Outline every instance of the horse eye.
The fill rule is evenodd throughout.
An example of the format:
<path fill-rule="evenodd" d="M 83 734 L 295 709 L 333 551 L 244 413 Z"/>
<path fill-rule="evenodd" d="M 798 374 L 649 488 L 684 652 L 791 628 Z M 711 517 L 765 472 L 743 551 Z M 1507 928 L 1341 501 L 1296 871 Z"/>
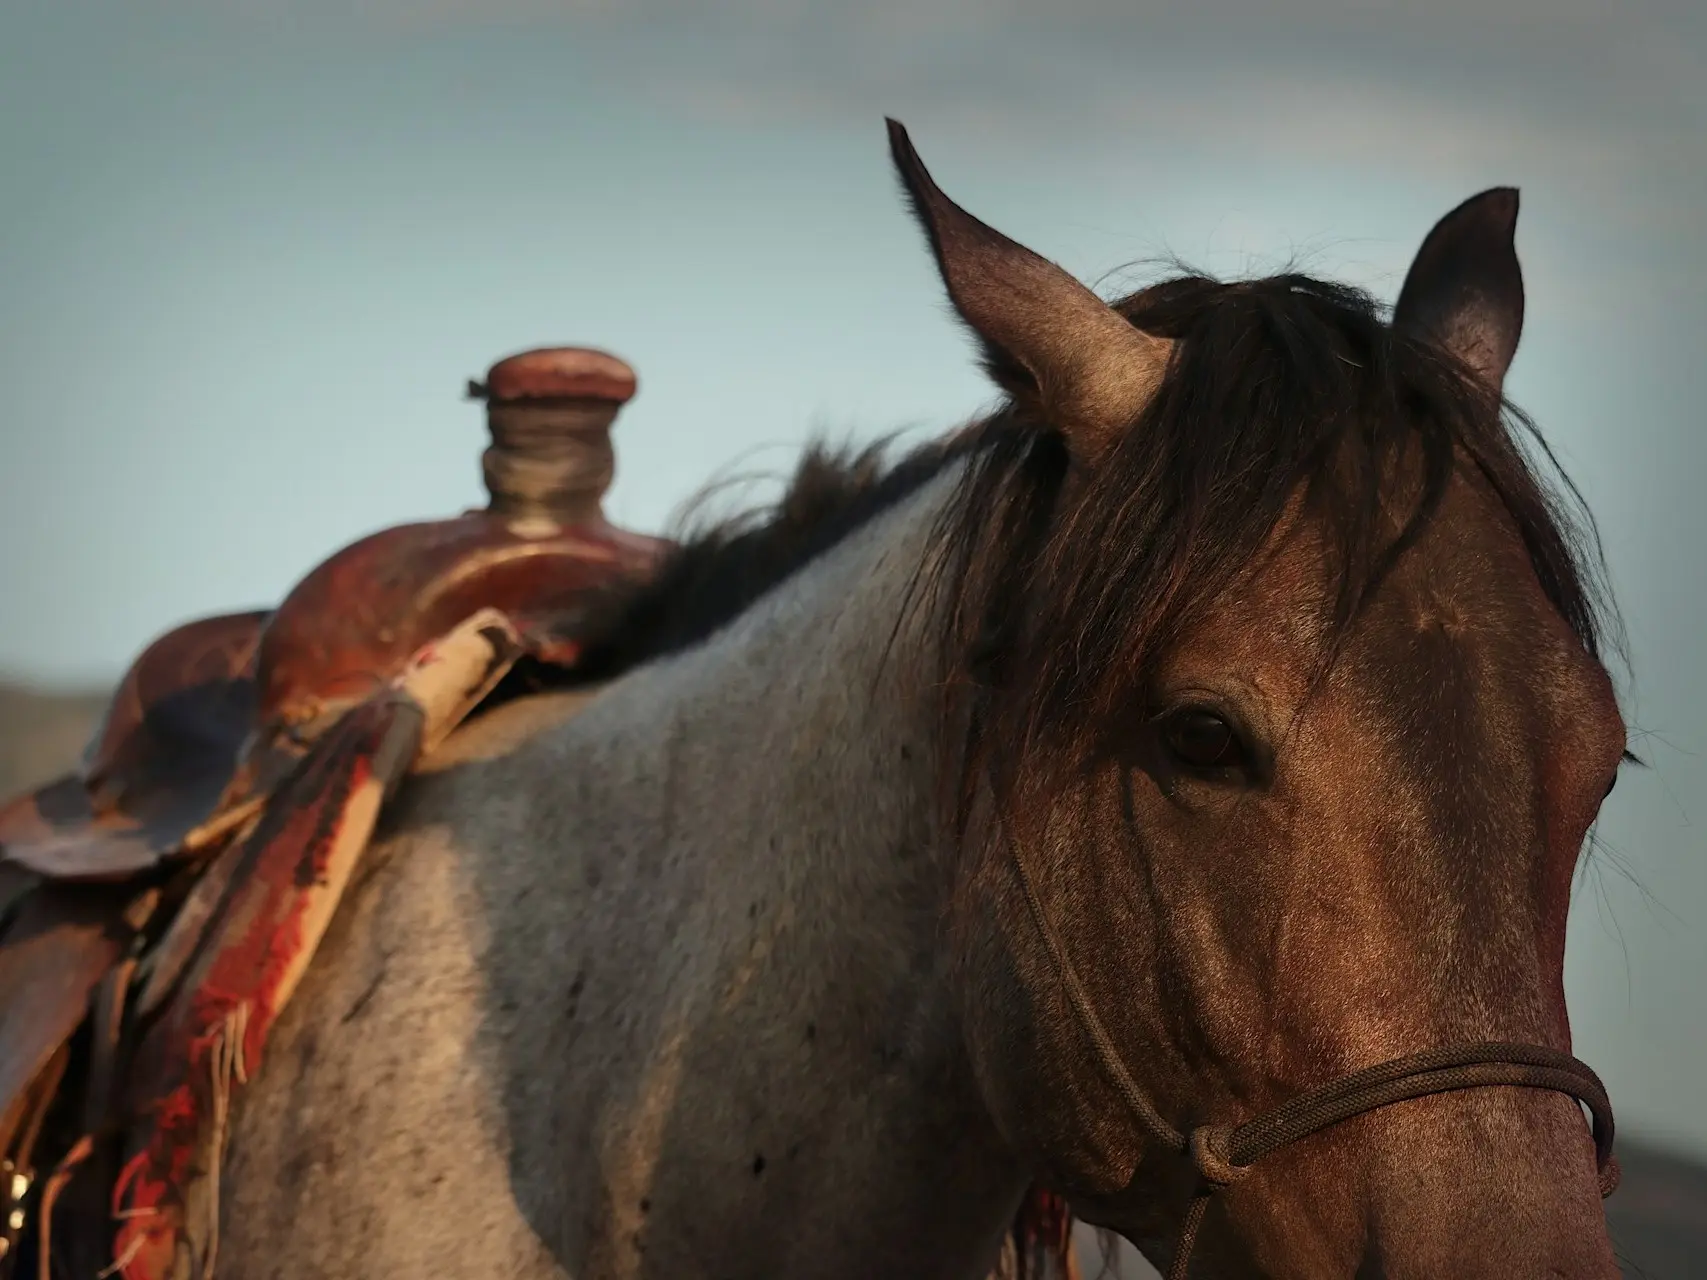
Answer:
<path fill-rule="evenodd" d="M 1194 769 L 1224 768 L 1241 764 L 1243 753 L 1238 737 L 1227 721 L 1210 711 L 1193 708 L 1172 714 L 1164 723 L 1163 736 L 1168 748 L 1180 762 Z"/>

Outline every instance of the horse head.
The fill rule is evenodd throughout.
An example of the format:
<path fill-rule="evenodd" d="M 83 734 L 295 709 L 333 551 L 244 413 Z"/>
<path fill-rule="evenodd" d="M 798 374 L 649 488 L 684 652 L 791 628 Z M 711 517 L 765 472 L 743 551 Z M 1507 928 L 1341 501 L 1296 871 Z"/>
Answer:
<path fill-rule="evenodd" d="M 1362 293 L 1293 275 L 1229 285 L 1188 276 L 1109 305 L 1062 270 L 963 212 L 937 188 L 898 125 L 890 124 L 894 157 L 956 309 L 1009 401 L 945 528 L 945 710 L 962 741 L 946 792 L 958 848 L 950 921 L 959 1002 L 980 1088 L 1004 1136 L 1085 1219 L 1119 1230 L 1164 1263 L 1197 1187 L 1223 1176 L 1197 1255 L 1224 1275 L 1405 1277 L 1614 1276 L 1594 1144 L 1576 1098 L 1598 1084 L 1471 1072 L 1472 1085 L 1356 1107 L 1360 1113 L 1248 1162 L 1185 1147 L 1368 1067 L 1449 1046 L 1505 1042 L 1572 1064 L 1562 969 L 1570 886 L 1582 846 L 1625 753 L 1625 728 L 1606 668 L 1588 531 L 1539 478 L 1522 419 L 1502 393 L 1524 317 L 1514 190 L 1484 192 L 1445 217 L 1422 244 L 1390 318 Z"/>

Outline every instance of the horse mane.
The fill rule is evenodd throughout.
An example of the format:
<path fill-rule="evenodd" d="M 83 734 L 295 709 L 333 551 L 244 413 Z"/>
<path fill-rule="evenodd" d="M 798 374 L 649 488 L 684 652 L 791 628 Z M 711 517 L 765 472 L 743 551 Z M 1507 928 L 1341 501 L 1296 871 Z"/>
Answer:
<path fill-rule="evenodd" d="M 779 500 L 769 508 L 751 509 L 688 531 L 650 577 L 638 583 L 618 584 L 595 602 L 588 630 L 591 640 L 575 670 L 576 679 L 606 679 L 653 660 L 694 647 L 737 619 L 765 594 L 914 493 L 955 462 L 977 451 L 983 436 L 978 430 L 929 441 L 891 462 L 892 436 L 861 446 L 834 447 L 820 440 L 808 446 Z M 716 490 L 713 485 L 688 503 L 690 513 Z"/>
<path fill-rule="evenodd" d="M 1592 657 L 1623 646 L 1597 533 L 1586 505 L 1529 417 L 1489 391 L 1452 355 L 1394 329 L 1382 308 L 1363 290 L 1291 273 L 1233 284 L 1190 274 L 1149 287 L 1114 304 L 1138 328 L 1177 340 L 1172 363 L 1155 398 L 1103 462 L 1066 493 L 1067 452 L 1059 433 L 1017 419 L 1003 425 L 970 468 L 941 529 L 951 571 L 944 657 L 946 681 L 969 695 L 976 735 L 1025 757 L 1035 780 L 1039 761 L 1071 769 L 1110 745 L 1141 704 L 1152 661 L 1202 615 L 1260 552 L 1297 498 L 1320 520 L 1332 607 L 1319 674 L 1325 674 L 1352 624 L 1395 562 L 1427 529 L 1456 471 L 1472 469 L 1504 505 L 1546 595 Z"/>
<path fill-rule="evenodd" d="M 809 446 L 779 502 L 691 531 L 648 582 L 618 588 L 600 607 L 581 673 L 601 679 L 702 643 L 781 583 L 957 463 L 966 464 L 938 528 L 942 596 L 950 623 L 942 658 L 948 685 L 1009 694 L 1000 701 L 1030 713 L 1015 742 L 1052 737 L 1081 750 L 1131 706 L 1132 681 L 1258 554 L 1297 491 L 1326 519 L 1336 591 L 1333 630 L 1341 635 L 1396 560 L 1426 527 L 1461 459 L 1478 469 L 1510 514 L 1544 590 L 1588 652 L 1599 658 L 1617 627 L 1598 539 L 1585 503 L 1526 414 L 1492 398 L 1449 355 L 1393 330 L 1379 304 L 1363 290 L 1291 273 L 1231 284 L 1189 273 L 1151 286 L 1113 304 L 1137 327 L 1176 340 L 1176 356 L 1158 395 L 1064 511 L 1058 511 L 1069 463 L 1060 433 L 1009 405 L 966 429 L 888 460 L 890 440 L 862 447 Z"/>

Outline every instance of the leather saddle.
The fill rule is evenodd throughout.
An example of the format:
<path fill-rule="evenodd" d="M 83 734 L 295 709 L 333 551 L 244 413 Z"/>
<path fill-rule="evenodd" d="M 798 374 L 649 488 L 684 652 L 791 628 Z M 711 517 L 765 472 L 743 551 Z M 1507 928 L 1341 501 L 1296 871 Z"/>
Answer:
<path fill-rule="evenodd" d="M 77 770 L 0 807 L 0 1279 L 208 1280 L 214 1270 L 219 1225 L 218 1172 L 234 1090 L 258 1072 L 268 1032 L 305 971 L 387 799 L 418 762 L 471 713 L 541 682 L 572 683 L 606 591 L 649 576 L 672 544 L 617 528 L 604 518 L 601 501 L 615 472 L 610 427 L 637 387 L 633 370 L 610 354 L 585 348 L 541 348 L 500 361 L 468 393 L 484 403 L 491 441 L 482 458 L 489 505 L 450 519 L 403 525 L 362 538 L 318 565 L 276 607 L 191 621 L 150 643 L 125 674 Z M 1039 1190 L 1026 1202 L 1008 1249 L 1072 1268 L 1065 1207 Z"/>

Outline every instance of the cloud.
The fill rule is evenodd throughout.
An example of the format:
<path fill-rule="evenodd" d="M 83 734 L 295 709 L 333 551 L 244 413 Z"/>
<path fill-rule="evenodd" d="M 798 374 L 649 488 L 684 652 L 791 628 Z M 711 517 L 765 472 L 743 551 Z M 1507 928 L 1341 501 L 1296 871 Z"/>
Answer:
<path fill-rule="evenodd" d="M 748 129 L 805 123 L 872 130 L 881 114 L 898 114 L 940 146 L 983 145 L 1082 153 L 1085 173 L 1112 156 L 1186 154 L 1272 182 L 1278 165 L 1312 177 L 1359 170 L 1392 181 L 1436 186 L 1517 179 L 1613 257 L 1644 257 L 1668 279 L 1707 270 L 1696 232 L 1707 214 L 1707 9 L 1694 0 L 1430 0 L 1293 0 L 1284 7 L 1247 0 L 863 0 L 857 4 L 761 0 L 380 0 L 142 0 L 117 18 L 103 9 L 102 31 L 121 21 L 140 32 L 175 14 L 189 32 L 267 29 L 268 37 L 383 56 L 425 42 L 492 52 L 493 42 L 519 38 L 562 57 L 564 75 L 650 108 Z M 89 9 L 94 0 L 67 0 L 59 11 Z"/>
<path fill-rule="evenodd" d="M 695 18 L 684 5 L 655 1 L 579 29 L 627 85 L 685 111 L 748 124 L 805 117 L 873 119 L 883 112 L 927 118 L 940 129 L 1091 148 L 1112 143 L 1183 143 L 1234 162 L 1254 154 L 1319 166 L 1412 170 L 1420 180 L 1512 171 L 1546 182 L 1581 206 L 1582 216 L 1612 220 L 1627 234 L 1668 235 L 1693 231 L 1707 207 L 1707 75 L 1698 43 L 1671 38 L 1671 28 L 1589 4 L 1528 12 L 1455 3 L 1419 15 L 1397 11 L 1352 22 L 1348 5 L 1322 0 L 1290 7 L 1283 22 L 1222 0 L 1138 18 L 1103 0 L 1074 0 L 1044 20 L 1008 3 L 998 20 L 952 0 L 850 6 L 832 13 L 758 0 Z"/>
<path fill-rule="evenodd" d="M 1124 139 L 1179 140 L 1233 157 L 1258 153 L 1318 164 L 1412 168 L 1423 178 L 1516 169 L 1577 195 L 1587 212 L 1639 234 L 1693 233 L 1707 206 L 1707 7 L 1688 0 L 1636 4 L 1629 0 L 1436 0 L 1426 7 L 1390 0 L 1298 0 L 1281 8 L 1245 0 L 1206 0 L 1136 7 L 1127 0 L 867 0 L 859 5 L 740 0 L 710 8 L 683 0 L 498 0 L 497 9 L 467 0 L 435 0 L 429 10 L 443 23 L 523 20 L 561 26 L 614 81 L 679 109 L 747 124 L 807 117 L 872 120 L 880 113 L 911 113 L 945 128 L 1011 134 L 1019 141 L 1097 145 Z M 429 11 L 397 0 L 370 0 L 370 19 Z"/>
<path fill-rule="evenodd" d="M 1236 81 L 1356 79 L 1421 95 L 1517 100 L 1572 120 L 1606 119 L 1615 128 L 1642 121 L 1659 131 L 1699 139 L 1707 116 L 1707 7 L 1694 0 L 1430 0 L 1293 0 L 1283 5 L 1250 0 L 875 0 L 726 0 L 710 7 L 699 0 L 222 0 L 147 0 L 127 7 L 128 21 L 144 24 L 172 14 L 207 24 L 255 24 L 383 41 L 405 34 L 486 30 L 525 25 L 589 50 L 646 54 L 630 62 L 607 63 L 613 77 L 626 80 L 693 79 L 781 106 L 866 100 L 879 93 L 1023 107 L 1045 98 L 1065 108 L 1117 82 L 1140 94 L 1148 81 L 1210 78 L 1219 93 Z M 66 0 L 70 8 L 88 7 L 94 0 Z"/>

